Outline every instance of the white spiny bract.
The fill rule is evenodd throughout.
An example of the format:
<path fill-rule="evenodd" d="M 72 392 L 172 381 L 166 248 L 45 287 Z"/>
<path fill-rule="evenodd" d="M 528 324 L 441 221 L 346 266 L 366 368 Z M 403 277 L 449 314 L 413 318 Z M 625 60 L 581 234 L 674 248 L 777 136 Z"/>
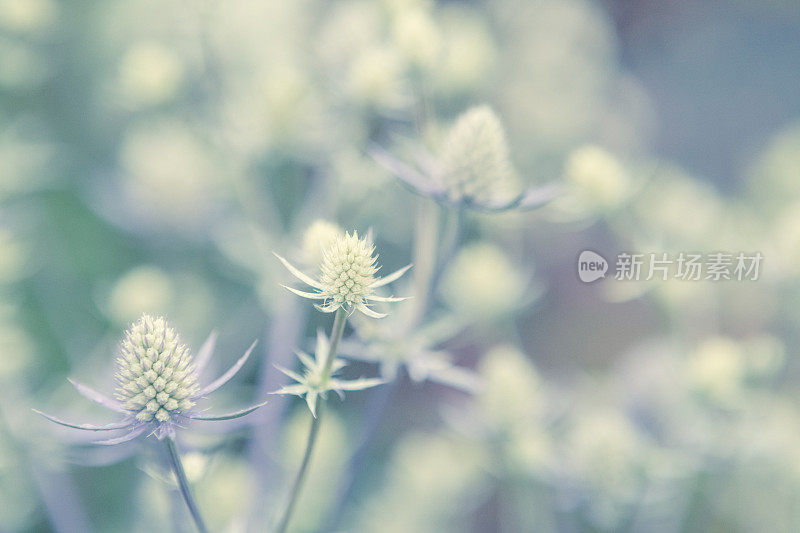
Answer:
<path fill-rule="evenodd" d="M 195 409 L 197 402 L 229 381 L 246 362 L 255 347 L 255 342 L 236 363 L 216 380 L 205 386 L 199 385 L 199 376 L 210 359 L 216 340 L 216 334 L 212 333 L 203 345 L 194 359 L 187 347 L 180 342 L 180 338 L 163 317 L 154 318 L 146 313 L 128 330 L 121 346 L 116 377 L 117 383 L 115 399 L 76 381 L 69 380 L 83 396 L 122 415 L 122 421 L 104 425 L 73 424 L 44 413 L 37 411 L 49 420 L 67 427 L 89 431 L 111 431 L 128 430 L 121 436 L 95 442 L 107 445 L 119 444 L 132 440 L 146 432 L 160 439 L 173 436 L 177 427 L 188 420 L 219 421 L 242 417 L 261 407 L 266 402 L 224 415 L 210 415 Z"/>
<path fill-rule="evenodd" d="M 451 354 L 441 346 L 464 329 L 465 323 L 451 315 L 445 315 L 429 321 L 409 332 L 400 316 L 398 321 L 391 317 L 385 321 L 376 321 L 356 320 L 351 323 L 354 327 L 355 333 L 351 338 L 342 340 L 338 347 L 338 356 L 347 359 L 379 364 L 381 377 L 388 382 L 397 379 L 399 368 L 404 367 L 409 377 L 415 382 L 432 381 L 470 393 L 477 391 L 481 385 L 478 376 L 470 369 L 456 365 Z"/>
<path fill-rule="evenodd" d="M 199 390 L 197 373 L 190 352 L 163 317 L 154 318 L 146 314 L 128 330 L 121 346 L 121 354 L 118 359 L 117 386 L 116 397 L 133 417 L 140 422 L 158 421 L 163 423 L 172 420 L 191 409 L 196 404 L 193 400 Z"/>
<path fill-rule="evenodd" d="M 504 130 L 498 116 L 486 105 L 472 108 L 459 117 L 448 133 L 439 158 L 441 167 L 441 180 L 450 200 L 456 202 L 463 201 L 480 204 L 501 198 L 512 198 L 520 195 L 519 186 L 510 161 L 509 150 Z"/>
<path fill-rule="evenodd" d="M 322 312 L 333 312 L 341 308 L 350 313 L 357 310 L 373 318 L 383 318 L 386 314 L 378 313 L 369 308 L 368 304 L 374 301 L 381 302 L 398 302 L 406 298 L 385 297 L 374 295 L 374 290 L 397 279 L 411 267 L 411 264 L 383 278 L 376 278 L 375 275 L 379 268 L 376 264 L 375 248 L 370 239 L 360 238 L 356 232 L 340 235 L 324 250 L 319 279 L 315 280 L 304 274 L 279 255 L 275 255 L 292 274 L 305 283 L 315 288 L 317 292 L 310 293 L 287 287 L 287 289 L 304 298 L 323 300 L 323 304 L 314 306 Z"/>
<path fill-rule="evenodd" d="M 344 390 L 352 391 L 370 388 L 385 383 L 384 379 L 376 378 L 360 378 L 352 380 L 341 380 L 335 375 L 346 365 L 342 359 L 337 358 L 331 363 L 330 375 L 325 375 L 325 363 L 330 351 L 330 342 L 322 331 L 318 331 L 314 357 L 301 351 L 295 352 L 303 366 L 302 375 L 277 365 L 275 365 L 278 370 L 293 379 L 296 383 L 284 386 L 271 394 L 278 394 L 304 396 L 310 411 L 315 418 L 318 397 L 325 398 L 328 391 L 333 390 L 342 398 Z"/>

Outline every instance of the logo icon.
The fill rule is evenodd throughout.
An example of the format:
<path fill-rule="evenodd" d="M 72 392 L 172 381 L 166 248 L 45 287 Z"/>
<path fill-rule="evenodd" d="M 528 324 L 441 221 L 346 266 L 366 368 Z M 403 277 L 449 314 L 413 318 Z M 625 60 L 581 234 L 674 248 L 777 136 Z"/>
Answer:
<path fill-rule="evenodd" d="M 595 252 L 588 250 L 581 252 L 578 258 L 578 275 L 581 281 L 585 283 L 589 283 L 605 277 L 608 267 L 608 263 L 602 256 Z"/>

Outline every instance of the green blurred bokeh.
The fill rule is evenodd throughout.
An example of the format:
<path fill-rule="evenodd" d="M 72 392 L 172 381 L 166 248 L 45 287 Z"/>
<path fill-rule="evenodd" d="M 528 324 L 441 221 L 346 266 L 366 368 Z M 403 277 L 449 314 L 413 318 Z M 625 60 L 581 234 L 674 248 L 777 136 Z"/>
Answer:
<path fill-rule="evenodd" d="M 800 17 L 795 1 L 709 4 L 572 0 L 427 1 L 423 0 L 199 0 L 0 0 L 0 531 L 191 531 L 190 525 L 150 438 L 128 456 L 90 447 L 34 416 L 33 407 L 82 421 L 111 419 L 75 393 L 65 378 L 73 377 L 111 394 L 117 344 L 127 326 L 144 312 L 164 314 L 195 351 L 214 328 L 221 334 L 213 370 L 225 369 L 255 338 L 262 338 L 257 357 L 215 399 L 221 405 L 242 405 L 278 387 L 272 363 L 328 326 L 330 317 L 305 308 L 278 285 L 288 281 L 272 250 L 313 266 L 305 231 L 318 218 L 364 233 L 372 228 L 385 273 L 409 263 L 425 234 L 456 211 L 411 193 L 368 155 L 368 147 L 417 144 L 436 154 L 455 118 L 474 105 L 489 104 L 504 121 L 515 171 L 524 187 L 559 181 L 565 194 L 540 210 L 490 214 L 462 210 L 458 246 L 431 291 L 429 321 L 461 325 L 444 341 L 426 330 L 377 354 L 383 369 L 406 362 L 390 392 L 351 393 L 326 422 L 294 528 L 316 532 L 335 518 L 345 531 L 796 531 L 800 522 L 800 409 L 797 404 L 800 247 L 800 76 Z M 186 435 L 187 467 L 213 531 L 267 531 L 284 499 L 286 483 L 300 457 L 308 419 L 303 401 L 273 402 L 249 424 Z M 576 255 L 587 248 L 611 257 L 621 251 L 763 253 L 761 278 L 751 282 L 580 282 L 575 273 Z M 365 420 L 381 401 L 387 401 L 348 498 L 339 502 L 350 458 L 362 442 Z M 481 386 L 471 394 L 432 381 L 444 354 Z M 378 366 L 364 362 L 356 370 L 375 374 Z"/>

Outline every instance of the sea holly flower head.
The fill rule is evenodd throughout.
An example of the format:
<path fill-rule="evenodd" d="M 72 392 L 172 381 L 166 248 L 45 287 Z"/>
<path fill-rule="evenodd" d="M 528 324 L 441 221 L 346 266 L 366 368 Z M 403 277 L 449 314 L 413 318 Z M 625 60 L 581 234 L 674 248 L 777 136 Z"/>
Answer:
<path fill-rule="evenodd" d="M 474 323 L 487 323 L 507 316 L 514 311 L 530 303 L 540 295 L 541 290 L 532 279 L 531 269 L 524 269 L 515 265 L 503 249 L 488 242 L 473 242 L 461 248 L 453 258 L 442 276 L 439 288 L 439 294 L 444 304 L 457 316 Z"/>
<path fill-rule="evenodd" d="M 487 211 L 503 211 L 516 208 L 530 209 L 542 206 L 560 194 L 561 186 L 551 185 L 524 189 L 511 162 L 505 131 L 499 118 L 489 106 L 483 105 L 469 109 L 458 118 L 448 132 L 437 157 L 417 148 L 415 165 L 406 164 L 378 146 L 372 146 L 371 153 L 375 160 L 416 192 L 448 205 Z"/>
<path fill-rule="evenodd" d="M 146 315 L 131 327 L 122 343 L 116 377 L 118 384 L 116 396 L 130 416 L 141 422 L 157 421 L 163 423 L 176 419 L 196 405 L 192 398 L 198 393 L 198 378 L 190 352 L 163 317 L 155 318 Z"/>
<path fill-rule="evenodd" d="M 341 308 L 350 313 L 357 310 L 373 318 L 384 318 L 386 314 L 374 312 L 368 305 L 373 302 L 397 302 L 407 298 L 385 297 L 374 294 L 376 289 L 394 281 L 403 275 L 412 265 L 406 266 L 383 278 L 375 278 L 378 271 L 376 250 L 370 238 L 361 238 L 355 230 L 352 234 L 346 233 L 340 235 L 324 249 L 319 278 L 315 280 L 303 273 L 282 257 L 276 254 L 278 258 L 291 273 L 299 279 L 314 288 L 317 292 L 305 292 L 289 287 L 285 288 L 302 297 L 324 301 L 319 305 L 314 306 L 322 312 L 334 312 Z"/>
<path fill-rule="evenodd" d="M 479 106 L 469 110 L 459 117 L 448 133 L 439 158 L 441 165 L 439 179 L 449 199 L 453 202 L 466 202 L 478 204 L 485 204 L 494 200 L 508 200 L 519 194 L 520 185 L 511 163 L 505 132 L 497 115 L 487 106 Z"/>
<path fill-rule="evenodd" d="M 352 235 L 345 234 L 344 238 L 336 239 L 323 253 L 320 282 L 324 291 L 331 295 L 334 304 L 352 306 L 356 305 L 371 294 L 371 286 L 375 280 L 374 274 L 379 270 L 375 265 L 377 258 L 374 254 L 374 246 L 365 239 L 360 239 L 355 231 Z"/>
<path fill-rule="evenodd" d="M 131 326 L 121 344 L 116 377 L 117 384 L 116 397 L 112 398 L 85 385 L 71 380 L 76 389 L 87 398 L 122 415 L 122 421 L 105 425 L 73 424 L 41 412 L 49 420 L 68 427 L 90 431 L 104 431 L 127 430 L 125 435 L 97 442 L 99 444 L 117 444 L 129 441 L 146 432 L 160 439 L 173 436 L 176 429 L 189 420 L 219 421 L 242 417 L 261 407 L 262 403 L 231 413 L 213 416 L 195 409 L 197 403 L 231 379 L 245 363 L 255 347 L 255 342 L 232 367 L 216 380 L 205 386 L 200 385 L 199 375 L 210 359 L 217 336 L 212 333 L 199 352 L 196 360 L 164 318 L 145 314 Z"/>
<path fill-rule="evenodd" d="M 322 331 L 318 331 L 314 357 L 302 351 L 295 352 L 304 367 L 301 374 L 276 365 L 277 369 L 297 382 L 286 386 L 272 393 L 304 396 L 310 411 L 315 418 L 316 412 L 317 399 L 321 397 L 325 398 L 328 391 L 334 391 L 343 398 L 343 391 L 364 390 L 385 383 L 384 379 L 376 378 L 361 378 L 353 380 L 344 380 L 335 376 L 347 364 L 341 359 L 337 358 L 332 362 L 329 375 L 325 372 L 325 362 L 330 350 L 330 342 Z"/>

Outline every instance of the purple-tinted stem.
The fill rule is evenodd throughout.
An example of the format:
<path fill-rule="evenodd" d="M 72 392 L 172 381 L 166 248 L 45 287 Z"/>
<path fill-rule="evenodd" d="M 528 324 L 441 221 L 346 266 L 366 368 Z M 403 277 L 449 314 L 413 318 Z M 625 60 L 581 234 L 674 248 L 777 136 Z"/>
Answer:
<path fill-rule="evenodd" d="M 283 375 L 274 371 L 272 364 L 290 366 L 293 361 L 293 350 L 298 347 L 308 312 L 308 307 L 305 302 L 293 297 L 287 296 L 286 300 L 279 305 L 280 312 L 271 321 L 267 336 L 265 354 L 260 369 L 257 397 L 261 398 L 283 385 Z M 280 470 L 273 459 L 277 444 L 277 440 L 281 433 L 279 429 L 283 415 L 291 399 L 286 396 L 276 395 L 270 403 L 270 408 L 257 411 L 250 417 L 258 417 L 253 421 L 254 433 L 249 452 L 250 463 L 255 470 L 259 490 L 253 501 L 254 508 L 251 514 L 251 526 L 255 527 L 263 525 L 265 519 L 263 502 L 265 495 L 270 492 L 272 483 Z"/>
<path fill-rule="evenodd" d="M 200 533 L 209 533 L 192 493 L 174 440 L 170 437 L 166 437 L 164 440 L 168 449 L 170 462 L 174 473 L 177 479 L 180 491 L 192 517 L 197 528 Z"/>

